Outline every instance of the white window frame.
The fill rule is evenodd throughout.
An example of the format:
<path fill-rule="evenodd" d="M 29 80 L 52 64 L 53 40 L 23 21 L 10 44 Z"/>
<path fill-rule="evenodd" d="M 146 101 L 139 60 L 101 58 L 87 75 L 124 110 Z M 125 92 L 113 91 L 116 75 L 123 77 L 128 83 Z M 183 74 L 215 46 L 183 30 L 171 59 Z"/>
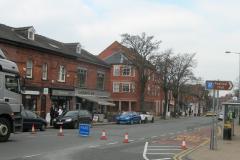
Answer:
<path fill-rule="evenodd" d="M 118 65 L 114 65 L 113 68 L 113 76 L 120 76 L 120 66 Z"/>
<path fill-rule="evenodd" d="M 65 82 L 66 78 L 66 71 L 65 66 L 61 65 L 59 67 L 59 74 L 58 81 L 61 82 Z"/>
<path fill-rule="evenodd" d="M 33 78 L 33 62 L 30 58 L 28 61 L 27 59 L 26 66 L 26 78 Z"/>
<path fill-rule="evenodd" d="M 131 92 L 131 83 L 122 83 L 122 92 L 128 93 L 126 92 Z M 124 88 L 126 86 L 128 86 L 128 91 L 125 91 Z"/>
<path fill-rule="evenodd" d="M 48 67 L 47 63 L 44 63 L 42 66 L 42 80 L 47 80 L 48 76 Z"/>
<path fill-rule="evenodd" d="M 98 75 L 102 75 L 103 77 L 103 83 L 101 87 L 101 88 L 97 86 L 96 86 L 98 90 L 104 90 L 105 84 L 105 73 L 103 72 L 97 72 L 97 85 L 98 83 Z"/>
<path fill-rule="evenodd" d="M 33 40 L 35 39 L 35 29 L 33 28 L 29 28 L 28 31 L 28 39 Z"/>
<path fill-rule="evenodd" d="M 118 82 L 113 82 L 113 93 L 119 93 L 120 91 L 120 83 Z"/>
<path fill-rule="evenodd" d="M 122 76 L 131 76 L 131 69 L 132 67 L 128 65 L 124 65 L 123 67 L 122 65 Z M 128 74 L 124 74 L 125 69 L 129 69 L 129 70 Z"/>
<path fill-rule="evenodd" d="M 78 44 L 76 47 L 76 53 L 81 54 L 81 44 Z"/>

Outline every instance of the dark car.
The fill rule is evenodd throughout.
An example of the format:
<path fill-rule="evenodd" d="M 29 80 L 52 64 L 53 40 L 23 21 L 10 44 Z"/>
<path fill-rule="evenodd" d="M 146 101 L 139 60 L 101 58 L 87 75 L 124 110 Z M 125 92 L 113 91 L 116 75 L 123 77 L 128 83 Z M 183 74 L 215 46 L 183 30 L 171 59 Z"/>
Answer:
<path fill-rule="evenodd" d="M 80 122 L 81 123 L 91 124 L 92 120 L 92 116 L 90 112 L 86 110 L 75 110 L 73 111 L 68 111 L 64 113 L 60 116 L 56 118 L 53 120 L 53 124 L 54 128 L 59 128 L 61 125 L 64 128 L 78 128 Z"/>
<path fill-rule="evenodd" d="M 36 114 L 33 112 L 29 110 L 23 110 L 21 113 L 23 120 L 23 131 L 27 131 L 32 129 L 33 123 L 35 128 L 36 129 L 40 129 L 40 131 L 45 131 L 47 125 L 47 121 L 44 119 L 40 117 Z"/>
<path fill-rule="evenodd" d="M 134 112 L 124 112 L 122 113 L 118 116 L 116 118 L 117 124 L 130 124 L 139 123 L 140 125 L 141 121 L 141 117 L 138 113 Z"/>

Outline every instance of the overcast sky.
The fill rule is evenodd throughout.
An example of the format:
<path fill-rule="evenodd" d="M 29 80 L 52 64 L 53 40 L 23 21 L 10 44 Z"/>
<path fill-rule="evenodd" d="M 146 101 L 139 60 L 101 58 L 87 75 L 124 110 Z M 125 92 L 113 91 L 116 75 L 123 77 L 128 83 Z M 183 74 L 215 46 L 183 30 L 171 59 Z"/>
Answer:
<path fill-rule="evenodd" d="M 145 32 L 149 35 L 154 35 L 156 39 L 163 41 L 160 48 L 161 52 L 171 47 L 175 53 L 197 53 L 196 58 L 198 62 L 198 66 L 195 70 L 196 75 L 206 80 L 226 80 L 237 81 L 239 64 L 238 54 L 225 54 L 226 49 L 240 53 L 240 1 L 236 0 L 0 0 L 0 23 L 15 27 L 30 26 L 34 26 L 37 33 L 63 42 L 80 42 L 84 48 L 94 54 L 98 54 L 115 40 L 121 41 L 121 33 L 139 34 Z"/>

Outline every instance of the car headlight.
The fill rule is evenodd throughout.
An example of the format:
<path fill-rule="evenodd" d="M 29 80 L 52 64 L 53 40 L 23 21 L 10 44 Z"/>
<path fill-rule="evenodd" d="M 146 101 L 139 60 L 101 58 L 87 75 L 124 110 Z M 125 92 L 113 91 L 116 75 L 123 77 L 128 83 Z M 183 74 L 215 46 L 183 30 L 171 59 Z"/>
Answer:
<path fill-rule="evenodd" d="M 69 122 L 73 120 L 70 118 L 65 120 L 67 122 Z"/>

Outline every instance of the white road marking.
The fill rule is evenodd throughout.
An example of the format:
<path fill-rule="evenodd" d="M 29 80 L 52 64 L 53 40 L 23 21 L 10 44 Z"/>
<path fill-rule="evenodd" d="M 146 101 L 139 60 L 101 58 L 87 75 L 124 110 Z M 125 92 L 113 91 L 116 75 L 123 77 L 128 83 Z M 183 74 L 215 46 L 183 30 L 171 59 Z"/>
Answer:
<path fill-rule="evenodd" d="M 100 145 L 92 145 L 87 148 L 93 148 L 100 147 Z"/>
<path fill-rule="evenodd" d="M 147 153 L 145 154 L 156 155 L 174 155 L 176 153 Z"/>
<path fill-rule="evenodd" d="M 144 148 L 143 155 L 143 157 L 145 160 L 149 160 L 146 155 L 147 152 L 148 142 L 146 142 Z"/>
<path fill-rule="evenodd" d="M 111 145 L 119 143 L 120 142 L 115 141 L 117 142 L 113 142 L 107 144 L 110 145 Z"/>
<path fill-rule="evenodd" d="M 182 148 L 179 146 L 148 146 L 149 148 L 154 147 L 159 147 L 159 148 L 163 147 L 164 149 L 164 147 L 169 148 Z"/>
<path fill-rule="evenodd" d="M 153 160 L 169 160 L 173 158 L 162 158 L 160 159 L 150 159 Z"/>
<path fill-rule="evenodd" d="M 159 135 L 162 136 L 166 136 L 166 134 L 161 134 L 163 135 Z"/>
<path fill-rule="evenodd" d="M 41 155 L 39 154 L 36 154 L 34 155 L 23 156 L 26 158 L 29 158 Z"/>
<path fill-rule="evenodd" d="M 156 149 L 147 149 L 150 150 L 183 150 L 181 149 L 165 149 L 160 148 Z"/>
<path fill-rule="evenodd" d="M 153 136 L 150 138 L 157 138 L 159 136 Z"/>

